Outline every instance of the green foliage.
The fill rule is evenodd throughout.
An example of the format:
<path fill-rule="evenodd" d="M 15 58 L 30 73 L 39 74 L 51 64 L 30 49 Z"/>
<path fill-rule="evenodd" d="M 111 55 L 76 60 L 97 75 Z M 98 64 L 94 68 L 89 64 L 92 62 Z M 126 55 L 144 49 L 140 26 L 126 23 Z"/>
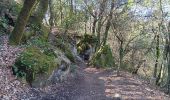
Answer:
<path fill-rule="evenodd" d="M 109 45 L 105 45 L 101 47 L 94 55 L 91 60 L 90 64 L 91 64 L 97 67 L 103 67 L 101 68 L 110 67 L 114 67 L 115 65 L 114 56 L 113 58 L 112 52 Z"/>
<path fill-rule="evenodd" d="M 9 12 L 13 14 L 11 15 L 18 15 L 22 7 L 22 5 L 17 3 L 15 0 L 1 0 L 0 3 L 0 11 L 2 11 L 8 9 L 11 11 Z"/>
<path fill-rule="evenodd" d="M 77 16 L 71 15 L 73 16 L 66 17 L 62 25 L 65 29 L 69 29 L 74 28 L 75 21 L 77 20 L 76 17 Z"/>
<path fill-rule="evenodd" d="M 40 38 L 32 38 L 28 43 L 29 46 L 35 46 L 41 49 L 41 51 L 45 54 L 49 56 L 57 57 L 57 55 L 55 55 L 54 50 L 51 48 L 53 48 L 51 44 L 50 46 L 50 43 Z"/>
<path fill-rule="evenodd" d="M 91 35 L 85 34 L 82 40 L 82 42 L 86 43 L 84 42 L 88 43 L 93 44 L 97 42 L 97 37 L 93 35 Z"/>
<path fill-rule="evenodd" d="M 97 43 L 97 37 L 92 35 L 85 34 L 81 40 L 77 43 L 77 49 L 79 54 L 83 52 L 85 52 L 85 50 L 86 50 L 91 46 L 89 45 L 93 45 Z"/>
<path fill-rule="evenodd" d="M 65 28 L 66 29 L 75 29 L 76 27 L 80 27 L 80 23 L 82 22 L 86 22 L 88 19 L 88 18 L 85 14 L 81 12 L 77 12 L 76 14 L 72 14 L 66 17 L 63 21 L 63 22 L 61 26 Z"/>
<path fill-rule="evenodd" d="M 48 74 L 52 73 L 52 69 L 56 68 L 57 66 L 58 68 L 58 65 L 54 59 L 54 57 L 46 55 L 42 50 L 37 47 L 31 46 L 29 48 L 28 46 L 16 61 L 13 67 L 14 70 L 13 70 L 16 75 L 20 77 L 26 77 L 26 80 L 31 83 L 34 79 L 35 80 L 36 75 L 40 73 L 43 73 L 48 75 Z"/>
<path fill-rule="evenodd" d="M 5 33 L 8 27 L 8 21 L 3 17 L 1 17 L 0 20 L 0 33 Z"/>
<path fill-rule="evenodd" d="M 15 1 L 15 0 L 10 1 L 12 0 L 1 0 L 0 3 L 0 14 L 2 14 L 0 17 L 0 34 L 4 34 L 5 33 L 9 34 L 10 33 L 9 30 L 8 20 L 6 18 L 5 20 L 4 14 L 6 13 L 11 15 L 11 17 L 16 18 L 19 13 L 22 7 L 22 5 L 21 5 L 16 2 Z"/>
<path fill-rule="evenodd" d="M 22 7 L 23 6 L 14 1 L 14 2 L 10 4 L 13 4 L 9 7 L 11 7 L 11 13 L 14 15 L 18 15 L 20 12 Z"/>

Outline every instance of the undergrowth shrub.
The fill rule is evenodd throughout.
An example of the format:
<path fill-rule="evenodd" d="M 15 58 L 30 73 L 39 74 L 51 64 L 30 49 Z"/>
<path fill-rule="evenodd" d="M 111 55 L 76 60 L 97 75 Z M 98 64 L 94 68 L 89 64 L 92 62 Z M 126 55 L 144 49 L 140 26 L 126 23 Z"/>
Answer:
<path fill-rule="evenodd" d="M 3 17 L 1 17 L 0 20 L 0 34 L 4 34 L 6 31 L 8 27 L 8 21 Z"/>

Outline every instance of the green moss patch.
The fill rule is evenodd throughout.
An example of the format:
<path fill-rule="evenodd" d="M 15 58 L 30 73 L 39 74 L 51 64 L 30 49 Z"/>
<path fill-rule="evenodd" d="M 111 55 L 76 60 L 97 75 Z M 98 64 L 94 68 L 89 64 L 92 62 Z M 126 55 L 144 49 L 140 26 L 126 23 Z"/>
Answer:
<path fill-rule="evenodd" d="M 106 46 L 102 46 L 93 56 L 90 61 L 90 64 L 96 67 L 104 68 L 108 67 L 112 67 L 116 65 L 115 64 L 114 58 L 112 54 L 112 52 L 109 45 L 104 45 Z"/>
<path fill-rule="evenodd" d="M 58 65 L 57 61 L 55 61 L 54 57 L 44 54 L 42 50 L 37 47 L 31 46 L 33 47 L 27 47 L 25 50 L 16 61 L 13 67 L 13 70 L 16 75 L 20 77 L 25 77 L 28 82 L 31 83 L 34 79 L 35 81 L 36 75 L 44 73 L 42 74 L 45 74 L 50 75 L 54 69 L 58 67 Z"/>

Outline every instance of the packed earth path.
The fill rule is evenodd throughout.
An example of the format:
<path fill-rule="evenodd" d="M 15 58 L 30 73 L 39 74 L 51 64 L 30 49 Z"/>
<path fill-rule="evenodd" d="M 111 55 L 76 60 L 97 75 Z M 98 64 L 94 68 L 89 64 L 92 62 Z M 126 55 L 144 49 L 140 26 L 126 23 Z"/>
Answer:
<path fill-rule="evenodd" d="M 78 67 L 74 75 L 70 75 L 70 77 L 63 83 L 53 85 L 48 87 L 41 90 L 32 89 L 30 92 L 30 96 L 27 95 L 26 97 L 30 97 L 26 99 L 33 100 L 120 100 L 118 99 L 113 99 L 114 96 L 119 95 L 122 99 L 123 100 L 170 100 L 170 98 L 163 93 L 157 90 L 153 89 L 145 82 L 140 80 L 133 76 L 129 73 L 125 72 L 121 72 L 121 76 L 120 74 L 119 78 L 113 70 L 107 70 L 99 69 L 88 67 L 82 62 L 79 62 Z"/>
<path fill-rule="evenodd" d="M 116 72 L 113 70 L 106 70 L 93 68 L 89 66 L 86 65 L 85 62 L 81 61 L 76 61 L 77 63 L 77 67 L 74 72 L 70 74 L 68 78 L 64 82 L 58 83 L 40 88 L 32 88 L 18 80 L 15 76 L 12 75 L 12 72 L 10 66 L 13 62 L 19 53 L 22 52 L 23 48 L 19 47 L 12 47 L 8 45 L 7 44 L 8 40 L 8 36 L 1 36 L 0 39 L 1 40 L 0 45 L 0 57 L 1 61 L 0 72 L 0 100 L 55 100 L 114 100 L 112 99 L 115 95 L 119 95 L 122 99 L 123 100 L 170 100 L 170 98 L 162 92 L 156 89 L 150 87 L 150 86 L 147 82 L 142 80 L 135 76 L 130 74 L 130 73 L 122 71 L 120 76 L 116 76 Z"/>

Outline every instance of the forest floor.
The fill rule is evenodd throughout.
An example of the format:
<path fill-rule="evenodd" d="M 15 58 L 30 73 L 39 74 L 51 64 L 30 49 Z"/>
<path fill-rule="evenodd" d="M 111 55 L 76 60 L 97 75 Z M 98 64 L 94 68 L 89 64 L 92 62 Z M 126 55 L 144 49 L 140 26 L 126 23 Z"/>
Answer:
<path fill-rule="evenodd" d="M 123 99 L 124 100 L 170 100 L 170 98 L 162 92 L 150 86 L 147 82 L 140 79 L 136 76 L 130 74 L 130 73 L 122 71 L 120 77 L 116 76 L 116 72 L 112 71 L 114 70 L 109 70 L 97 69 L 89 67 L 84 63 L 79 61 L 77 64 L 77 68 L 74 73 L 70 74 L 67 80 L 66 80 L 62 83 L 58 83 L 53 85 L 47 86 L 43 88 L 32 88 L 18 80 L 15 76 L 12 75 L 11 67 L 10 67 L 13 62 L 19 53 L 22 52 L 23 48 L 19 47 L 12 47 L 8 45 L 7 44 L 8 40 L 8 36 L 0 36 L 0 100 L 16 100 L 20 99 L 25 100 L 114 100 L 110 98 L 117 94 L 119 94 Z"/>

